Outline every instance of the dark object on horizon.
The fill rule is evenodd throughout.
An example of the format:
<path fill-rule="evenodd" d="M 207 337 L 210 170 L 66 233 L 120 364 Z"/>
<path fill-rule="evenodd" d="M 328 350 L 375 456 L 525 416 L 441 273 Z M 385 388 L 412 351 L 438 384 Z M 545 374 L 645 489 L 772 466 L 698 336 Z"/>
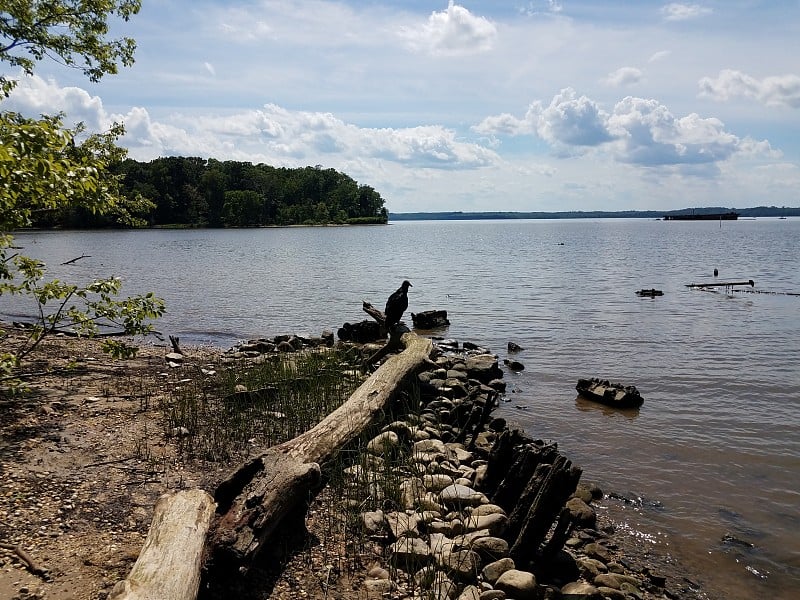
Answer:
<path fill-rule="evenodd" d="M 738 220 L 739 216 L 739 213 L 732 211 L 724 213 L 696 213 L 680 214 L 664 215 L 663 218 L 666 221 L 671 221 L 676 220 L 680 221 L 707 220 Z"/>
<path fill-rule="evenodd" d="M 416 329 L 427 330 L 448 327 L 450 323 L 447 317 L 447 311 L 441 310 L 431 310 L 418 313 L 411 313 L 413 325 Z"/>
<path fill-rule="evenodd" d="M 699 283 L 686 284 L 686 287 L 693 288 L 721 287 L 749 286 L 754 288 L 754 280 L 751 279 L 746 281 L 730 282 L 721 282 Z"/>
<path fill-rule="evenodd" d="M 663 291 L 652 288 L 653 289 L 642 289 L 636 291 L 636 295 L 642 297 L 650 297 L 663 296 Z"/>
<path fill-rule="evenodd" d="M 579 379 L 576 388 L 580 396 L 612 407 L 625 408 L 638 408 L 643 404 L 644 400 L 635 386 L 624 386 L 618 383 L 611 383 L 607 380 L 601 380 L 597 378 Z"/>
<path fill-rule="evenodd" d="M 405 280 L 397 290 L 391 294 L 387 301 L 384 312 L 385 316 L 385 325 L 387 329 L 399 322 L 408 306 L 408 300 L 407 293 L 409 287 L 413 287 L 409 281 Z"/>
<path fill-rule="evenodd" d="M 714 277 L 717 277 L 718 275 L 718 270 L 716 267 L 714 270 Z"/>

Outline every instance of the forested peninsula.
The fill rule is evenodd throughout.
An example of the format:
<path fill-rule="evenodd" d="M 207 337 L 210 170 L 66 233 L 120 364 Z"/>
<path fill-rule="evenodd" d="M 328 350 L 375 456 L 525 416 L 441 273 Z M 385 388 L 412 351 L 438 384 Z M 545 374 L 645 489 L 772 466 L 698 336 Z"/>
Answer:
<path fill-rule="evenodd" d="M 382 196 L 370 186 L 359 184 L 349 176 L 330 168 L 315 167 L 293 168 L 275 167 L 264 164 L 188 157 L 165 157 L 146 162 L 127 159 L 112 168 L 126 202 L 125 210 L 135 217 L 138 225 L 148 227 L 244 227 L 335 224 L 385 224 L 389 220 Z M 93 228 L 120 226 L 115 213 L 95 214 L 81 206 L 70 206 L 58 211 L 43 213 L 34 221 L 34 227 Z"/>

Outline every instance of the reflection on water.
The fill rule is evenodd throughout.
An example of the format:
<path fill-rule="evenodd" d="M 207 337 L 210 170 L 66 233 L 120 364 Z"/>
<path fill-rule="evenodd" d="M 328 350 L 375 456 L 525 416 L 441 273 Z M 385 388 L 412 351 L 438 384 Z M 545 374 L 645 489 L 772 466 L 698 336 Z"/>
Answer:
<path fill-rule="evenodd" d="M 740 599 L 756 597 L 790 598 L 800 585 L 799 492 L 796 484 L 800 463 L 800 297 L 774 294 L 709 293 L 687 288 L 688 283 L 712 279 L 715 267 L 721 280 L 754 280 L 759 291 L 800 292 L 800 219 L 719 223 L 622 220 L 398 223 L 387 227 L 266 229 L 226 231 L 60 232 L 19 235 L 17 243 L 52 266 L 86 253 L 93 258 L 55 267 L 54 276 L 77 281 L 115 274 L 123 276 L 126 293 L 154 291 L 168 301 L 168 312 L 157 327 L 185 341 L 231 346 L 237 339 L 290 332 L 313 334 L 364 318 L 363 299 L 380 306 L 404 278 L 412 282 L 409 311 L 447 310 L 451 325 L 445 336 L 479 343 L 525 364 L 525 371 L 506 374 L 509 391 L 499 413 L 537 436 L 558 440 L 561 449 L 604 489 L 653 500 L 624 515 L 626 524 L 663 544 L 721 597 Z M 575 398 L 576 379 L 594 376 L 636 385 L 646 400 L 638 412 L 619 412 Z M 5 315 L 29 313 L 33 308 L 3 297 L 0 308 Z M 755 544 L 745 551 L 722 543 L 727 533 Z M 663 297 L 639 298 L 636 289 L 662 289 Z M 525 348 L 511 357 L 505 351 L 510 340 Z"/>

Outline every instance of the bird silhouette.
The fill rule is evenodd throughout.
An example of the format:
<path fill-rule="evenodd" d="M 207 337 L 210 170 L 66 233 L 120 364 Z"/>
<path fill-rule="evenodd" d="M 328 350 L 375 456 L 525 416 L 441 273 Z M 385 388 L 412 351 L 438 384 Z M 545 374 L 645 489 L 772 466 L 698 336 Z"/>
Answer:
<path fill-rule="evenodd" d="M 385 310 L 385 324 L 387 329 L 399 322 L 408 306 L 408 300 L 407 293 L 409 287 L 413 287 L 409 281 L 405 280 L 397 290 L 390 295 L 386 303 Z"/>

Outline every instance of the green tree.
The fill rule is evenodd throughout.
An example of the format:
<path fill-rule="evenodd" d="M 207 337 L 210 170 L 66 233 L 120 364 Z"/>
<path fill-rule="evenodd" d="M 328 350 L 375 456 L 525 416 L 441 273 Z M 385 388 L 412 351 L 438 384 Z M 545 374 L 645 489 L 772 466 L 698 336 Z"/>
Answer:
<path fill-rule="evenodd" d="M 108 133 L 84 136 L 83 125 L 72 128 L 64 127 L 62 114 L 31 119 L 15 112 L 2 110 L 0 114 L 0 294 L 27 294 L 38 303 L 38 320 L 22 346 L 0 352 L 0 374 L 8 376 L 45 336 L 66 328 L 85 335 L 93 335 L 104 325 L 117 327 L 127 334 L 146 334 L 153 330 L 148 321 L 163 314 L 164 302 L 150 294 L 118 300 L 120 279 L 111 278 L 79 286 L 55 280 L 45 281 L 45 264 L 14 252 L 12 232 L 30 225 L 34 219 L 49 212 L 77 206 L 92 213 L 111 215 L 130 224 L 135 223 L 134 213 L 147 208 L 140 195 L 127 200 L 121 197 L 118 178 L 110 169 L 124 160 L 125 152 L 115 144 L 124 129 L 115 124 Z M 107 40 L 108 18 L 114 15 L 126 19 L 140 10 L 140 1 L 70 0 L 8 1 L 0 4 L 0 61 L 31 74 L 37 62 L 47 57 L 63 64 L 81 69 L 90 80 L 97 81 L 105 74 L 117 72 L 117 64 L 132 65 L 135 43 L 132 39 Z M 106 340 L 105 350 L 116 356 L 131 356 L 136 348 L 118 340 Z M 0 98 L 6 98 L 17 83 L 3 74 L 0 78 Z"/>

